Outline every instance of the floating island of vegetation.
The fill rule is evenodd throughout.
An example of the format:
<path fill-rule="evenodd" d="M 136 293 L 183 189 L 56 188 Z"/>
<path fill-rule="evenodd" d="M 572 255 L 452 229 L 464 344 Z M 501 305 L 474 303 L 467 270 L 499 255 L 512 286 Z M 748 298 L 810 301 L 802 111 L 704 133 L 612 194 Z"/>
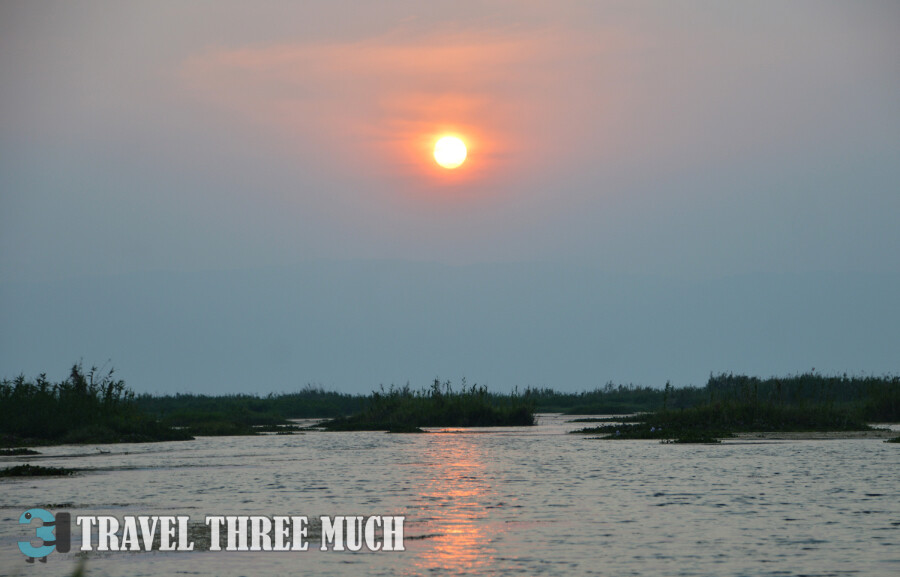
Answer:
<path fill-rule="evenodd" d="M 0 456 L 17 456 L 32 455 L 36 455 L 41 454 L 37 451 L 32 449 L 19 447 L 21 448 L 0 449 Z"/>
<path fill-rule="evenodd" d="M 75 474 L 77 470 L 57 467 L 53 467 L 35 466 L 26 464 L 10 467 L 0 470 L 0 477 L 25 477 L 48 476 L 66 476 Z"/>
<path fill-rule="evenodd" d="M 488 394 L 486 387 L 475 385 L 469 386 L 463 381 L 460 391 L 454 391 L 449 381 L 442 383 L 436 379 L 430 388 L 415 391 L 408 387 L 383 389 L 373 393 L 371 402 L 359 413 L 322 422 L 316 426 L 331 431 L 354 431 L 373 430 L 403 433 L 423 432 L 421 427 L 482 427 L 505 426 L 531 426 L 535 424 L 533 403 L 514 394 L 504 399 Z"/>
<path fill-rule="evenodd" d="M 61 382 L 51 383 L 43 373 L 34 380 L 27 380 L 24 376 L 0 382 L 0 444 L 10 447 L 33 445 L 166 441 L 192 438 L 187 432 L 169 427 L 141 411 L 134 403 L 134 393 L 125 387 L 124 381 L 114 378 L 113 369 L 103 373 L 95 368 L 85 371 L 79 363 L 71 367 L 70 376 Z"/>
<path fill-rule="evenodd" d="M 743 376 L 723 375 L 711 377 L 705 391 L 708 401 L 692 407 L 668 408 L 666 401 L 660 410 L 623 417 L 595 419 L 606 423 L 572 432 L 599 435 L 606 439 L 657 439 L 663 442 L 688 443 L 714 443 L 739 433 L 764 432 L 790 433 L 803 432 L 841 432 L 874 430 L 866 423 L 880 420 L 896 422 L 900 416 L 900 381 L 897 377 L 869 378 L 825 377 L 812 373 L 789 378 L 762 380 Z M 665 392 L 667 397 L 671 387 L 667 385 Z"/>

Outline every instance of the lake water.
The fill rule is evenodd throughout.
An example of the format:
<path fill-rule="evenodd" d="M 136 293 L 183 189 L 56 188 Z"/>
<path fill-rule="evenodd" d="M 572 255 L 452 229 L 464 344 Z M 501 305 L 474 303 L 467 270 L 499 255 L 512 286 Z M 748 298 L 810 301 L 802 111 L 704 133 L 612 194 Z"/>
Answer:
<path fill-rule="evenodd" d="M 600 441 L 564 433 L 581 425 L 566 423 L 571 417 L 541 415 L 538 427 L 439 431 L 433 434 L 333 433 L 247 437 L 202 438 L 190 442 L 44 448 L 36 458 L 0 457 L 0 467 L 25 463 L 87 469 L 75 477 L 2 480 L 0 490 L 0 573 L 7 575 L 68 575 L 77 565 L 75 554 L 51 553 L 46 564 L 27 564 L 16 545 L 28 529 L 17 522 L 24 509 L 49 505 L 52 512 L 69 511 L 73 518 L 79 515 L 184 514 L 201 523 L 205 515 L 406 515 L 406 552 L 321 552 L 314 540 L 308 552 L 164 552 L 91 554 L 86 564 L 87 576 L 144 575 L 473 575 L 900 575 L 900 446 L 875 439 L 811 441 L 730 442 L 719 445 L 664 445 L 651 441 Z"/>

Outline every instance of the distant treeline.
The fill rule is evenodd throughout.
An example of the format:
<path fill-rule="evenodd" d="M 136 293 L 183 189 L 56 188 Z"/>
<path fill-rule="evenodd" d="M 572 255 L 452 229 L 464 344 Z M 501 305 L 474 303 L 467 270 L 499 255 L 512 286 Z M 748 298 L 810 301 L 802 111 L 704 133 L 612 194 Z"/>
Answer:
<path fill-rule="evenodd" d="M 526 388 L 522 396 L 534 402 L 537 412 L 556 412 L 566 414 L 595 415 L 608 414 L 625 414 L 658 410 L 666 406 L 674 408 L 686 408 L 702 403 L 707 397 L 705 389 L 691 386 L 679 388 L 674 388 L 667 384 L 665 388 L 607 383 L 604 387 L 576 393 L 559 392 L 551 388 Z"/>
<path fill-rule="evenodd" d="M 684 410 L 703 407 L 707 415 L 736 404 L 753 407 L 818 407 L 869 422 L 900 422 L 900 376 L 865 377 L 829 376 L 812 373 L 769 379 L 730 374 L 711 375 L 705 386 L 672 387 L 667 383 L 664 388 L 608 384 L 590 391 L 564 393 L 548 388 L 528 388 L 507 393 L 489 392 L 484 386 L 462 384 L 458 391 L 436 379 L 432 386 L 417 391 L 407 387 L 380 389 L 366 395 L 351 395 L 308 386 L 296 392 L 259 396 L 250 394 L 213 396 L 189 394 L 158 396 L 133 394 L 111 371 L 101 375 L 95 367 L 86 372 L 76 363 L 67 379 L 51 384 L 44 374 L 30 381 L 23 376 L 0 382 L 0 444 L 9 446 L 25 444 L 23 440 L 42 442 L 103 442 L 180 439 L 196 435 L 248 434 L 281 427 L 298 418 L 347 418 L 336 421 L 332 428 L 353 428 L 365 423 L 401 430 L 404 422 L 413 426 L 475 426 L 495 424 L 527 424 L 533 411 L 591 415 Z"/>
<path fill-rule="evenodd" d="M 143 394 L 136 397 L 135 401 L 138 408 L 168 426 L 185 428 L 195 435 L 214 435 L 247 434 L 263 427 L 284 425 L 287 419 L 312 418 L 334 418 L 359 412 L 372 401 L 370 396 L 344 394 L 309 385 L 297 392 L 259 396 L 244 394 L 215 396 L 188 394 L 157 396 Z"/>
<path fill-rule="evenodd" d="M 666 386 L 663 405 L 654 411 L 615 419 L 618 423 L 587 428 L 577 432 L 604 435 L 610 438 L 670 439 L 680 442 L 713 442 L 740 432 L 857 431 L 868 429 L 871 422 L 900 422 L 900 377 L 834 377 L 809 373 L 781 379 L 762 379 L 738 375 L 724 374 L 711 377 L 705 388 L 697 390 L 703 394 L 700 402 L 688 407 L 677 407 L 667 402 L 674 390 Z"/>
<path fill-rule="evenodd" d="M 134 404 L 134 394 L 126 388 L 123 381 L 115 379 L 112 369 L 102 375 L 95 367 L 86 372 L 79 363 L 71 368 L 69 378 L 53 384 L 42 374 L 32 381 L 22 376 L 9 380 L 0 381 L 0 439 L 3 445 L 12 446 L 20 444 L 134 442 L 173 440 L 191 438 L 185 432 L 169 428 L 143 412 Z"/>
<path fill-rule="evenodd" d="M 200 421 L 238 421 L 248 425 L 261 425 L 279 422 L 284 419 L 309 418 L 335 418 L 358 413 L 376 403 L 384 404 L 386 398 L 392 399 L 430 395 L 435 385 L 416 391 L 408 384 L 402 387 L 388 387 L 366 394 L 344 394 L 308 385 L 298 392 L 277 394 L 271 393 L 264 396 L 241 394 L 216 396 L 188 394 L 157 396 L 142 394 L 135 398 L 140 408 L 173 425 L 183 426 Z M 624 414 L 661 409 L 665 405 L 674 408 L 690 407 L 701 403 L 710 398 L 704 388 L 692 387 L 663 389 L 645 386 L 607 384 L 604 388 L 575 393 L 560 392 L 549 388 L 528 388 L 507 393 L 492 392 L 480 385 L 471 386 L 464 382 L 458 386 L 469 392 L 473 387 L 479 391 L 479 397 L 492 406 L 501 407 L 517 402 L 527 402 L 538 412 L 558 412 L 568 414 Z M 446 387 L 448 383 L 437 380 L 441 387 Z"/>
<path fill-rule="evenodd" d="M 861 418 L 872 421 L 900 421 L 900 376 L 863 377 L 831 376 L 810 373 L 768 379 L 723 373 L 711 376 L 705 386 L 674 387 L 667 383 L 663 388 L 608 383 L 593 390 L 574 393 L 562 392 L 549 388 L 527 388 L 506 393 L 489 392 L 484 386 L 462 384 L 459 392 L 477 390 L 479 401 L 497 408 L 526 403 L 537 412 L 558 412 L 566 414 L 624 414 L 696 407 L 710 403 L 751 401 L 786 406 L 822 405 L 852 409 Z M 438 386 L 446 388 L 450 383 L 436 381 L 430 388 L 414 391 L 408 387 L 392 387 L 364 395 L 344 394 L 309 386 L 296 393 L 270 394 L 266 396 L 240 395 L 217 396 L 183 395 L 157 397 L 142 395 L 136 398 L 140 407 L 175 425 L 184 425 L 202 415 L 239 419 L 249 425 L 268 424 L 283 419 L 312 417 L 333 418 L 355 414 L 384 404 L 414 397 L 431 396 Z"/>
<path fill-rule="evenodd" d="M 810 373 L 769 379 L 724 373 L 717 375 L 711 375 L 705 386 L 673 387 L 667 383 L 663 388 L 628 385 L 615 385 L 608 383 L 605 387 L 578 393 L 562 393 L 549 388 L 525 390 L 524 397 L 534 400 L 538 412 L 561 412 L 567 414 L 621 414 L 690 408 L 710 404 L 733 402 L 795 406 L 821 405 L 852 410 L 861 418 L 871 421 L 900 422 L 900 377 L 894 376 L 865 377 L 833 376 Z"/>
<path fill-rule="evenodd" d="M 848 410 L 857 417 L 870 422 L 900 422 L 900 376 L 865 377 L 827 376 L 814 373 L 806 373 L 790 377 L 762 379 L 740 375 L 724 374 L 710 377 L 704 391 L 710 404 L 732 402 L 778 406 L 818 406 Z"/>

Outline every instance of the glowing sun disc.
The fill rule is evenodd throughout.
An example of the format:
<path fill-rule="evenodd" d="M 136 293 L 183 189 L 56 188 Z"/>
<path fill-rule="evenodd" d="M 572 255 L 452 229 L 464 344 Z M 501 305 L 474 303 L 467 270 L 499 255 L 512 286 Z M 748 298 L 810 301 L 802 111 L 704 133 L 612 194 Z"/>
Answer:
<path fill-rule="evenodd" d="M 453 136 L 446 136 L 439 139 L 435 145 L 434 152 L 434 158 L 439 165 L 447 169 L 454 169 L 460 166 L 466 160 L 467 152 L 466 146 L 462 140 Z"/>

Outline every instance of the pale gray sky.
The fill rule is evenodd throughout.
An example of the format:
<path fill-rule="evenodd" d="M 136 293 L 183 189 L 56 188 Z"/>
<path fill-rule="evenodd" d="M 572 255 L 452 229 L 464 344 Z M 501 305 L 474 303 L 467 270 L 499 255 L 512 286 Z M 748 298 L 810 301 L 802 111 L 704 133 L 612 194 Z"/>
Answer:
<path fill-rule="evenodd" d="M 900 248 L 900 6 L 895 2 L 304 2 L 1 2 L 0 7 L 0 377 L 45 371 L 58 378 L 72 362 L 111 363 L 138 390 L 216 392 L 286 390 L 312 381 L 347 391 L 365 391 L 383 383 L 462 377 L 500 388 L 530 384 L 575 389 L 616 382 L 701 384 L 711 370 L 769 374 L 808 370 L 898 372 Z M 428 152 L 436 135 L 455 132 L 468 140 L 470 159 L 452 175 L 436 167 Z"/>

